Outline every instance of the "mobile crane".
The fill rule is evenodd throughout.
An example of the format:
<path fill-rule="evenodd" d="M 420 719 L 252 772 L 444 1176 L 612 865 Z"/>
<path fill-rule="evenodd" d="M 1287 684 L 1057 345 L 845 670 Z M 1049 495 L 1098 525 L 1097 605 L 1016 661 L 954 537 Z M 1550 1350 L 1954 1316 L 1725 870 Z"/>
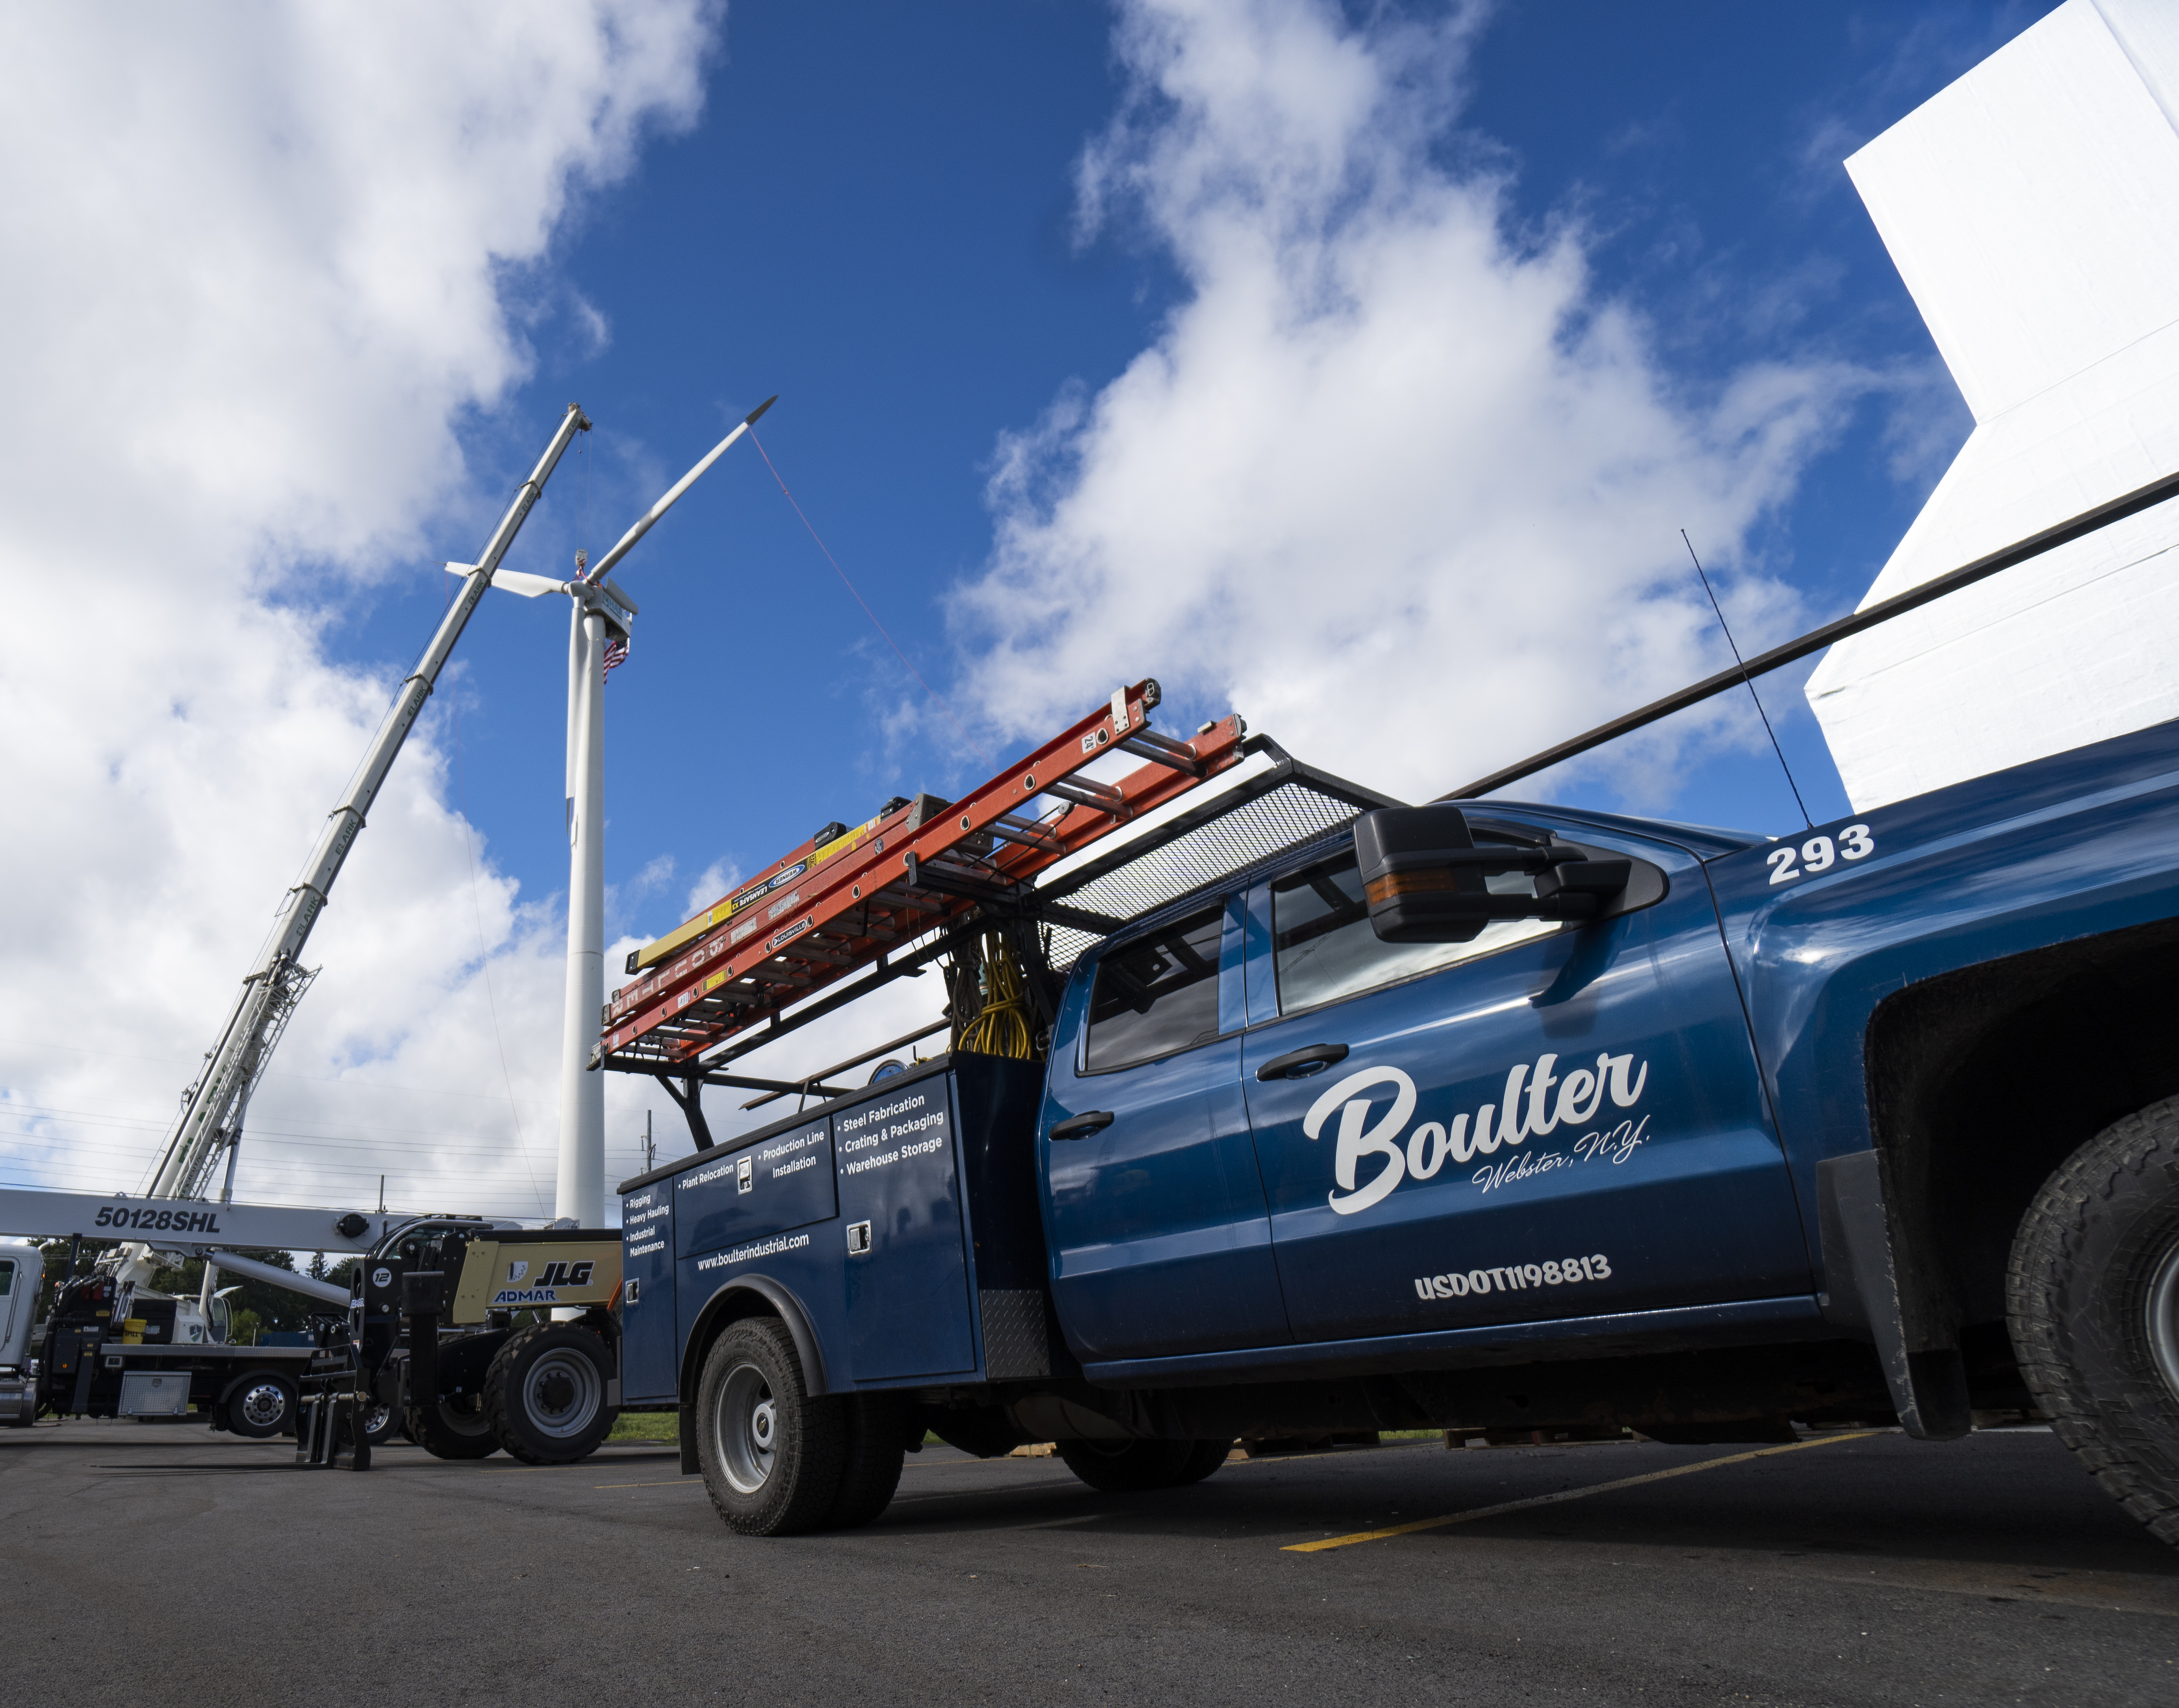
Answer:
<path fill-rule="evenodd" d="M 203 1411 L 214 1428 L 262 1437 L 296 1428 L 300 1402 L 338 1395 L 350 1400 L 340 1426 L 364 1448 L 403 1423 L 421 1444 L 446 1456 L 472 1457 L 538 1432 L 539 1418 L 524 1413 L 524 1395 L 541 1404 L 561 1393 L 552 1382 L 523 1382 L 487 1416 L 492 1360 L 517 1333 L 508 1309 L 480 1310 L 450 1332 L 450 1353 L 432 1360 L 437 1382 L 360 1394 L 349 1380 L 380 1254 L 423 1233 L 580 1244 L 581 1229 L 529 1234 L 484 1218 L 418 1218 L 235 1204 L 233 1180 L 248 1105 L 290 1018 L 316 972 L 301 957 L 370 808 L 453 649 L 562 456 L 590 420 L 571 403 L 442 618 L 282 906 L 271 934 L 233 1004 L 203 1072 L 188 1088 L 145 1197 L 15 1189 L 0 1191 L 0 1226 L 18 1235 L 122 1240 L 83 1267 L 73 1258 L 28 1356 L 0 1372 L 0 1412 L 13 1400 L 15 1422 L 44 1413 L 145 1416 Z M 229 1346 L 215 1280 L 224 1271 L 297 1290 L 323 1308 L 311 1346 Z M 324 1251 L 355 1256 L 357 1280 L 348 1289 L 239 1256 L 233 1247 Z M 543 1417 L 562 1447 L 588 1451 L 611 1426 L 615 1393 L 601 1381 L 579 1428 L 568 1434 L 563 1414 Z M 161 1267 L 178 1267 L 189 1252 L 205 1256 L 204 1284 L 195 1299 L 157 1291 L 151 1284 Z M 20 1256 L 10 1257 L 9 1280 L 34 1300 L 39 1278 Z M 579 1286 L 552 1304 L 599 1304 Z M 226 1179 L 217 1202 L 207 1192 L 223 1152 Z M 318 1407 L 323 1450 L 336 1408 Z M 30 1308 L 15 1296 L 9 1319 Z"/>

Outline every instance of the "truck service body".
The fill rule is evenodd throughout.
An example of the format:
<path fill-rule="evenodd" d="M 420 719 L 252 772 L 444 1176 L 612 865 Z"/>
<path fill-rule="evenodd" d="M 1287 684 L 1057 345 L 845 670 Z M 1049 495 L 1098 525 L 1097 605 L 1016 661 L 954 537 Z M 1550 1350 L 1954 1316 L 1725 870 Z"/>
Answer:
<path fill-rule="evenodd" d="M 841 1519 L 841 1508 L 754 1486 L 796 1473 L 788 1451 L 731 1462 L 750 1417 L 837 1402 L 845 1433 L 919 1442 L 925 1427 L 980 1452 L 1047 1437 L 1121 1461 L 1133 1448 L 1355 1428 L 1629 1426 L 1671 1441 L 1784 1439 L 1792 1421 L 1897 1421 L 1917 1437 L 1961 1434 L 1976 1408 L 2049 1404 L 2052 1377 L 2024 1350 L 2019 1230 L 2048 1209 L 2049 1180 L 2115 1122 L 2175 1123 L 2144 1168 L 2170 1174 L 2179 1254 L 2178 1081 L 2179 725 L 2164 725 L 1780 840 L 1551 807 L 1466 802 L 1476 860 L 1529 858 L 1487 879 L 1496 917 L 1458 940 L 1386 941 L 1356 827 L 1446 807 L 1383 810 L 1222 873 L 1084 950 L 1066 979 L 1041 1064 L 956 1052 L 623 1183 L 624 1399 L 683 1407 L 683 1464 L 704 1470 L 727 1521 L 760 1531 Z M 766 1379 L 706 1381 L 724 1338 L 754 1321 L 776 1325 L 774 1351 L 748 1351 Z M 1553 918 L 1540 869 L 1612 874 L 1592 916 Z M 2116 1492 L 2172 1535 L 2178 1492 L 2154 1464 Z M 1179 1481 L 1172 1455 L 1122 1486 Z"/>

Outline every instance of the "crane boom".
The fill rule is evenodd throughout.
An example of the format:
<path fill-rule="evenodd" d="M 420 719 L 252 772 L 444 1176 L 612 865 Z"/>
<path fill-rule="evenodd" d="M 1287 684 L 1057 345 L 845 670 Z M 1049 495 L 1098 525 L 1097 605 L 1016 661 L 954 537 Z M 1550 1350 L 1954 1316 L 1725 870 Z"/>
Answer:
<path fill-rule="evenodd" d="M 516 495 L 395 701 L 298 880 L 288 891 L 275 927 L 254 970 L 247 976 L 204 1073 L 187 1091 L 149 1191 L 164 1198 L 201 1196 L 220 1151 L 238 1142 L 247 1104 L 289 1015 L 313 974 L 299 966 L 299 956 L 384 780 L 492 576 L 574 435 L 590 425 L 579 405 L 571 403 L 541 458 Z"/>

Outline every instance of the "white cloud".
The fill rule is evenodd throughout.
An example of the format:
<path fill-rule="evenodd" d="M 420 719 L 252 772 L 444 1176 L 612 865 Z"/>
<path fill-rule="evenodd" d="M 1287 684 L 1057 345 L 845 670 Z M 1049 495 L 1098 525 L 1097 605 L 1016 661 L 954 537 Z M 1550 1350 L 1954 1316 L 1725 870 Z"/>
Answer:
<path fill-rule="evenodd" d="M 696 877 L 687 890 L 683 906 L 683 917 L 688 917 L 717 903 L 739 882 L 742 875 L 738 865 L 723 857 L 715 861 Z"/>
<path fill-rule="evenodd" d="M 512 298 L 540 269 L 574 200 L 625 174 L 650 129 L 693 122 L 716 8 L 706 0 L 568 5 L 14 8 L 0 22 L 11 97 L 0 110 L 0 326 L 14 426 L 0 477 L 10 620 L 0 634 L 0 779 L 12 807 L 0 877 L 8 902 L 9 977 L 0 990 L 0 1175 L 103 1188 L 134 1186 L 292 876 L 390 698 L 392 678 L 335 666 L 321 643 L 326 601 L 357 580 L 420 570 L 454 509 L 464 544 L 478 529 L 456 429 L 493 408 L 528 368 Z M 385 1170 L 392 1203 L 535 1213 L 551 1198 L 563 927 L 519 899 L 449 805 L 443 730 L 428 720 L 397 765 L 306 957 L 325 966 L 255 1103 L 237 1188 L 245 1197 L 361 1202 Z M 624 1155 L 634 1089 L 614 1086 L 608 1155 Z M 523 451 L 542 441 L 543 423 L 521 424 Z"/>
<path fill-rule="evenodd" d="M 1082 158 L 1079 204 L 1091 230 L 1134 220 L 1176 264 L 1186 287 L 1155 341 L 1099 392 L 1063 391 L 1035 429 L 1003 440 L 991 488 L 998 542 L 983 577 L 959 590 L 954 612 L 985 716 L 1014 735 L 1036 731 L 1138 676 L 1157 675 L 1188 718 L 1235 708 L 1314 761 L 1410 797 L 1441 791 L 1715 668 L 1724 653 L 1678 537 L 1684 526 L 1724 575 L 1744 644 L 1781 635 L 1801 616 L 1792 590 L 1743 559 L 1750 524 L 1783 498 L 1867 377 L 1835 366 L 1754 366 L 1704 397 L 1676 387 L 1631 311 L 1596 293 L 1573 225 L 1524 248 L 1509 235 L 1500 178 L 1443 164 L 1479 8 L 1424 25 L 1387 17 L 1356 27 L 1322 0 L 1128 0 L 1117 39 L 1130 87 L 1121 116 Z M 1720 740 L 1751 738 L 1726 708 L 1707 719 Z M 1626 755 L 1610 762 L 1622 785 L 1640 783 Z"/>

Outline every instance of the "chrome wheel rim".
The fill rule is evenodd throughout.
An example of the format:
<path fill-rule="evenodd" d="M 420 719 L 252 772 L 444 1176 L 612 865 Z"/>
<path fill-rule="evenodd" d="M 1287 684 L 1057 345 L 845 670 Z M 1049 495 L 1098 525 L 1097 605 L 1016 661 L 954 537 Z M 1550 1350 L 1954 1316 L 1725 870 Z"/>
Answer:
<path fill-rule="evenodd" d="M 563 1349 L 551 1352 L 534 1364 L 524 1379 L 524 1408 L 533 1426 L 543 1435 L 558 1441 L 579 1437 L 593 1425 L 603 1404 L 603 1387 L 596 1366 L 579 1351 Z"/>
<path fill-rule="evenodd" d="M 2145 1313 L 2148 1339 L 2152 1358 L 2166 1388 L 2175 1400 L 2179 1400 L 2179 1240 L 2176 1240 L 2160 1259 L 2148 1288 Z"/>
<path fill-rule="evenodd" d="M 716 1420 L 716 1443 L 719 1461 L 730 1487 L 745 1496 L 757 1492 L 767 1481 L 775 1464 L 778 1418 L 775 1400 L 762 1371 L 746 1362 L 733 1368 L 722 1386 Z"/>
<path fill-rule="evenodd" d="M 252 1428 L 268 1429 L 277 1426 L 285 1416 L 287 1407 L 286 1392 L 276 1382 L 261 1382 L 251 1385 L 240 1395 L 238 1404 L 241 1416 Z"/>

